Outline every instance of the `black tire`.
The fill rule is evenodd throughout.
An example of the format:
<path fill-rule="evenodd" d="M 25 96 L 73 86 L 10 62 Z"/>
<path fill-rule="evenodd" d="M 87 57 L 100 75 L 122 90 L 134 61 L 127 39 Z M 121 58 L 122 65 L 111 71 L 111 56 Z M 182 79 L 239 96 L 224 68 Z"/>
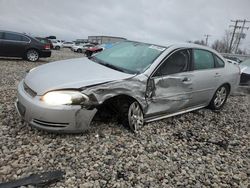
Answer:
<path fill-rule="evenodd" d="M 34 49 L 31 49 L 27 51 L 26 54 L 26 59 L 29 61 L 34 62 L 38 61 L 40 56 L 39 57 L 39 52 L 38 51 Z"/>
<path fill-rule="evenodd" d="M 120 112 L 119 119 L 125 127 L 129 127 L 132 132 L 137 133 L 139 132 L 143 125 L 143 113 L 139 103 L 136 101 L 124 101 L 120 107 Z M 138 110 L 138 114 L 134 114 L 133 109 L 135 110 L 136 109 Z M 133 116 L 133 120 L 132 118 Z"/>
<path fill-rule="evenodd" d="M 219 110 L 223 107 L 227 100 L 229 93 L 229 87 L 227 85 L 223 85 L 219 87 L 216 91 L 208 107 L 213 110 Z"/>
<path fill-rule="evenodd" d="M 90 51 L 86 51 L 85 54 L 87 57 L 92 57 L 90 56 L 94 53 Z"/>
<path fill-rule="evenodd" d="M 55 46 L 55 50 L 60 50 L 60 46 Z"/>
<path fill-rule="evenodd" d="M 79 53 L 82 53 L 82 49 L 77 49 L 78 54 Z"/>

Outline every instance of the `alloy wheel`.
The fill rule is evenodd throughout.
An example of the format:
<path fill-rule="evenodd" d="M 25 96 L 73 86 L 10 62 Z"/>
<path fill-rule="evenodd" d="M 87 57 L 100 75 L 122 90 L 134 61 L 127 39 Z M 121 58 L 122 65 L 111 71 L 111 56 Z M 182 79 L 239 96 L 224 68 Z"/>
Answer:
<path fill-rule="evenodd" d="M 39 59 L 39 55 L 37 51 L 35 50 L 29 50 L 27 53 L 27 59 L 30 61 L 34 62 L 38 60 Z"/>
<path fill-rule="evenodd" d="M 226 99 L 227 95 L 227 89 L 223 86 L 221 87 L 217 90 L 215 100 L 214 98 L 214 103 L 215 107 L 220 108 L 218 107 L 222 106 Z"/>
<path fill-rule="evenodd" d="M 142 127 L 143 125 L 144 120 L 143 117 L 143 113 L 138 103 L 139 102 L 134 102 L 130 105 L 128 113 L 128 117 L 129 125 L 133 132 L 137 133 Z"/>

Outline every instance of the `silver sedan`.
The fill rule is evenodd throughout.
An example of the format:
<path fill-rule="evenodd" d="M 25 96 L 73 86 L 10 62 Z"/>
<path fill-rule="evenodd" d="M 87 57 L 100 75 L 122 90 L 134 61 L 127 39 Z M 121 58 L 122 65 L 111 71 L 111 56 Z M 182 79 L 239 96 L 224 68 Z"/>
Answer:
<path fill-rule="evenodd" d="M 16 106 L 21 117 L 31 125 L 37 128 L 49 131 L 60 132 L 81 132 L 89 128 L 94 116 L 99 114 L 99 117 L 107 117 L 100 114 L 105 113 L 117 117 L 119 121 L 125 125 L 130 127 L 132 131 L 137 132 L 145 123 L 192 111 L 209 106 L 212 110 L 220 110 L 225 103 L 229 94 L 234 91 L 239 82 L 240 72 L 238 66 L 227 62 L 222 56 L 212 49 L 202 46 L 191 44 L 186 44 L 162 46 L 131 41 L 127 41 L 118 44 L 91 57 L 87 58 L 72 59 L 45 64 L 29 71 L 25 78 L 19 84 Z"/>

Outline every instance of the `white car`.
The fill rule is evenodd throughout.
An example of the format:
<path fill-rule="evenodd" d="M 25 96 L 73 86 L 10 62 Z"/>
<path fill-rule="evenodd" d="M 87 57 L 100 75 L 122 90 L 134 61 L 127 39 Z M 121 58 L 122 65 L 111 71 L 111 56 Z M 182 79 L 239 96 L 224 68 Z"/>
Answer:
<path fill-rule="evenodd" d="M 65 48 L 70 48 L 75 44 L 72 42 L 65 42 L 61 45 Z"/>
<path fill-rule="evenodd" d="M 164 46 L 130 41 L 126 41 L 120 43 L 93 56 L 67 60 L 44 64 L 29 71 L 24 79 L 20 83 L 18 87 L 16 106 L 18 112 L 24 120 L 33 126 L 44 130 L 58 132 L 82 132 L 88 129 L 95 115 L 103 113 L 109 114 L 111 118 L 115 117 L 125 126 L 129 126 L 134 133 L 138 132 L 143 126 L 146 123 L 200 109 L 208 106 L 213 110 L 219 111 L 225 104 L 230 93 L 234 92 L 237 88 L 240 75 L 239 69 L 233 64 L 229 63 L 217 52 L 207 47 L 193 44 L 180 44 Z"/>
<path fill-rule="evenodd" d="M 51 40 L 53 47 L 53 49 L 60 50 L 63 46 L 63 44 L 61 40 Z"/>
<path fill-rule="evenodd" d="M 72 51 L 80 53 L 83 53 L 87 48 L 95 46 L 93 44 L 85 43 L 79 43 L 81 44 L 76 44 L 71 47 Z"/>
<path fill-rule="evenodd" d="M 237 65 L 238 65 L 240 64 L 236 61 L 230 59 L 224 58 L 228 61 L 227 62 Z"/>

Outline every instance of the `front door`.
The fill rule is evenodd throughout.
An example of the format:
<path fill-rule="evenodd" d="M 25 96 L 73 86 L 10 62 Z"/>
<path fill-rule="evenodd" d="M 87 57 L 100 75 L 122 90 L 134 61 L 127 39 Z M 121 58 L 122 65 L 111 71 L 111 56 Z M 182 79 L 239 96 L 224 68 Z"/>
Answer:
<path fill-rule="evenodd" d="M 191 58 L 191 50 L 187 49 L 182 49 L 174 52 L 161 64 L 153 74 L 148 83 L 147 94 L 148 109 L 145 113 L 147 117 L 160 115 L 165 114 L 169 114 L 177 112 L 188 107 L 189 106 L 192 94 L 192 88 L 193 84 L 192 82 L 193 76 L 189 73 L 190 68 Z"/>

